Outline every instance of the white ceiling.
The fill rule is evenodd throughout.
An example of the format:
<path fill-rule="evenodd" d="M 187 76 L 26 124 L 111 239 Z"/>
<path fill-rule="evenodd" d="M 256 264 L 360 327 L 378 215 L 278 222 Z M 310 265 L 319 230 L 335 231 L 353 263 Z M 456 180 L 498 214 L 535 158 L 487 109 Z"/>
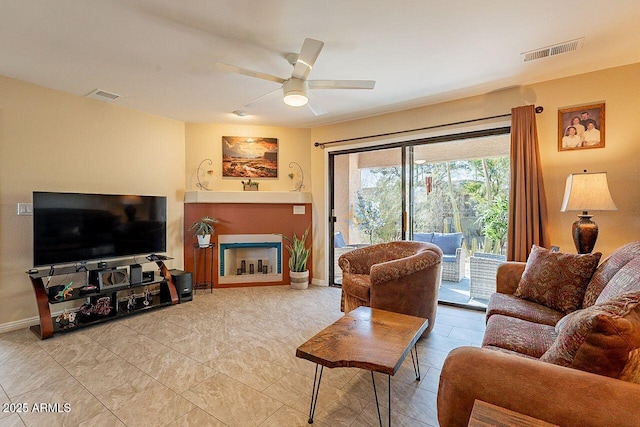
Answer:
<path fill-rule="evenodd" d="M 453 1 L 429 0 L 287 0 L 0 0 L 0 75 L 83 96 L 97 88 L 121 95 L 118 105 L 187 122 L 236 123 L 298 127 L 310 127 L 419 106 L 640 61 L 640 0 L 479 0 Z M 299 51 L 306 36 L 326 43 L 308 79 L 370 79 L 378 81 L 374 90 L 314 90 L 314 95 L 329 113 L 315 117 L 307 107 L 296 108 L 285 106 L 280 93 L 273 93 L 248 109 L 242 105 L 277 88 L 278 84 L 216 69 L 215 62 L 224 62 L 287 78 L 292 70 L 284 55 Z M 582 50 L 524 63 L 521 53 L 585 36 Z M 239 108 L 248 111 L 244 119 L 230 114 Z"/>

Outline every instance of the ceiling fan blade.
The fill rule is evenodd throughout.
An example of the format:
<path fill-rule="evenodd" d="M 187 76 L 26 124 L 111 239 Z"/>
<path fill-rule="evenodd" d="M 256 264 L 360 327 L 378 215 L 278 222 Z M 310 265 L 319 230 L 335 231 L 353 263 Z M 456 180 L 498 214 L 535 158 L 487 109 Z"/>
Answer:
<path fill-rule="evenodd" d="M 216 67 L 223 70 L 248 76 L 262 79 L 282 84 L 286 80 L 279 77 L 264 73 L 255 71 L 232 65 L 224 63 L 216 63 Z"/>
<path fill-rule="evenodd" d="M 282 88 L 278 88 L 258 97 L 249 102 L 245 104 L 244 103 L 244 107 L 251 107 L 253 106 L 260 101 L 272 94 L 276 92 L 281 91 Z"/>
<path fill-rule="evenodd" d="M 317 99 L 312 93 L 308 92 L 307 95 L 308 101 L 307 105 L 314 115 L 318 116 L 326 114 L 327 112 L 323 106 L 321 105 Z"/>
<path fill-rule="evenodd" d="M 312 80 L 308 82 L 308 87 L 312 89 L 374 89 L 376 81 L 371 80 Z"/>
<path fill-rule="evenodd" d="M 299 55 L 296 61 L 292 76 L 292 77 L 304 80 L 307 78 L 321 51 L 324 45 L 324 42 L 313 39 L 306 38 L 304 42 Z"/>

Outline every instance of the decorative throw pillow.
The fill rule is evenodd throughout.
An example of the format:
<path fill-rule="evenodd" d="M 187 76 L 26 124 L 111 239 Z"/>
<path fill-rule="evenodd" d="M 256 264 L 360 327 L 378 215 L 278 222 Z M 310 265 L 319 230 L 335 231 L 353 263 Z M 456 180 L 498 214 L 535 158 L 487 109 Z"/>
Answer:
<path fill-rule="evenodd" d="M 584 296 L 585 290 L 591 278 L 597 267 L 602 254 L 598 253 L 577 255 L 550 251 L 537 245 L 533 245 L 522 276 L 514 295 L 521 298 L 538 303 L 553 309 L 566 313 L 574 311 L 580 307 Z"/>
<path fill-rule="evenodd" d="M 636 349 L 629 353 L 629 358 L 622 372 L 618 378 L 621 380 L 635 383 L 640 385 L 640 349 Z"/>
<path fill-rule="evenodd" d="M 463 233 L 434 233 L 433 237 L 432 242 L 436 245 L 442 250 L 443 254 L 454 255 L 456 254 L 456 250 L 462 246 Z"/>
<path fill-rule="evenodd" d="M 429 233 L 414 233 L 413 236 L 413 240 L 418 241 L 432 243 L 434 233 L 432 232 Z"/>
<path fill-rule="evenodd" d="M 565 324 L 559 328 L 559 335 L 551 346 L 539 360 L 551 363 L 629 381 L 637 381 L 639 377 L 638 350 L 640 346 L 640 291 L 619 296 L 609 301 L 580 310 L 567 317 Z"/>
<path fill-rule="evenodd" d="M 618 270 L 618 271 L 609 281 L 596 300 L 596 304 L 609 300 L 614 297 L 623 294 L 640 291 L 640 280 L 637 279 L 640 277 L 640 257 L 637 257 L 631 260 Z"/>
<path fill-rule="evenodd" d="M 561 335 L 564 328 L 567 324 L 568 324 L 570 319 L 574 316 L 581 312 L 583 310 L 577 310 L 575 311 L 570 313 L 561 318 L 556 324 L 555 327 L 555 331 L 557 335 Z"/>
<path fill-rule="evenodd" d="M 588 307 L 595 304 L 597 299 L 612 278 L 628 263 L 635 258 L 640 257 L 640 241 L 629 243 L 619 248 L 600 264 L 590 281 L 585 293 L 582 307 Z"/>

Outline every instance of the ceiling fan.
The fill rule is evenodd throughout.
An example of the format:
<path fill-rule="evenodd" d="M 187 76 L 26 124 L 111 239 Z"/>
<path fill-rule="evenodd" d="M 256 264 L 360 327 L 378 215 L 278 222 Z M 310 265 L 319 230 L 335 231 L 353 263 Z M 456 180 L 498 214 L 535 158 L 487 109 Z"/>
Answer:
<path fill-rule="evenodd" d="M 376 81 L 370 80 L 306 80 L 324 45 L 322 41 L 306 38 L 299 54 L 294 53 L 287 55 L 287 59 L 294 68 L 291 76 L 287 79 L 272 75 L 224 63 L 216 63 L 217 67 L 224 70 L 270 81 L 280 83 L 283 91 L 283 101 L 290 106 L 297 107 L 308 105 L 312 112 L 316 115 L 326 114 L 326 110 L 312 97 L 309 89 L 373 89 Z M 247 107 L 276 91 L 281 90 L 280 88 L 261 96 L 246 104 Z"/>

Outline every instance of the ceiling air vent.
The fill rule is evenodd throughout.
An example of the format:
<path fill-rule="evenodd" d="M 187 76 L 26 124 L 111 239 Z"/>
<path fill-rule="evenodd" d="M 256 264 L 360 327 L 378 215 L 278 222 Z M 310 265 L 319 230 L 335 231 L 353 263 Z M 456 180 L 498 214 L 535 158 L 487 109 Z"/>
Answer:
<path fill-rule="evenodd" d="M 574 51 L 582 47 L 584 41 L 584 37 L 581 38 L 557 44 L 543 48 L 530 51 L 522 53 L 524 57 L 524 62 L 526 62 L 560 54 L 569 52 Z"/>
<path fill-rule="evenodd" d="M 112 102 L 120 98 L 120 95 L 119 95 L 102 90 L 98 89 L 96 89 L 85 96 L 94 99 L 108 102 Z"/>

